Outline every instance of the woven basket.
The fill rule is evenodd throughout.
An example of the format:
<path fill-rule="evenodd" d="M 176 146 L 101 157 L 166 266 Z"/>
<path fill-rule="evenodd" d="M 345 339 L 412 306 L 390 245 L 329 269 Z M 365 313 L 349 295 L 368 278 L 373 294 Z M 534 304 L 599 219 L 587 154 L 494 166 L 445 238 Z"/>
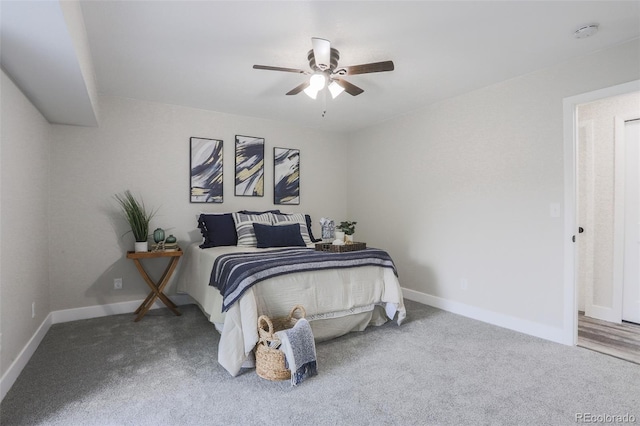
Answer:
<path fill-rule="evenodd" d="M 275 336 L 275 332 L 291 328 L 296 324 L 298 318 L 294 317 L 295 312 L 299 310 L 299 318 L 305 318 L 306 312 L 301 305 L 295 305 L 287 317 L 276 318 L 272 319 L 265 315 L 261 315 L 258 319 L 258 323 L 259 341 L 256 347 L 255 353 L 256 361 L 256 371 L 259 377 L 274 381 L 286 380 L 291 378 L 290 372 L 285 366 L 285 355 L 281 350 L 269 347 L 269 343 L 274 342 L 281 343 L 277 336 Z"/>
<path fill-rule="evenodd" d="M 338 253 L 356 251 L 362 250 L 366 249 L 366 243 L 362 242 L 352 242 L 354 243 L 349 243 L 342 245 L 334 245 L 331 243 L 315 243 L 315 250 L 318 251 L 334 252 Z"/>

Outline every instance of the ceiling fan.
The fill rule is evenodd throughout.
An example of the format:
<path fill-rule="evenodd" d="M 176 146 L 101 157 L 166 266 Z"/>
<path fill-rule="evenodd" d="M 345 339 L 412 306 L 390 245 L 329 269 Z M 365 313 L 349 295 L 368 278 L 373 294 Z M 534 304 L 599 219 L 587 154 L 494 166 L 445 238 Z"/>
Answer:
<path fill-rule="evenodd" d="M 331 46 L 330 41 L 320 38 L 312 38 L 312 48 L 307 55 L 311 71 L 305 71 L 300 69 L 258 65 L 254 65 L 253 69 L 279 71 L 311 75 L 309 79 L 286 93 L 286 95 L 295 95 L 303 91 L 312 98 L 316 99 L 318 92 L 327 87 L 334 99 L 344 91 L 353 96 L 363 93 L 363 89 L 341 78 L 343 76 L 390 71 L 394 71 L 394 65 L 392 61 L 387 61 L 363 64 L 338 68 L 339 51 Z"/>

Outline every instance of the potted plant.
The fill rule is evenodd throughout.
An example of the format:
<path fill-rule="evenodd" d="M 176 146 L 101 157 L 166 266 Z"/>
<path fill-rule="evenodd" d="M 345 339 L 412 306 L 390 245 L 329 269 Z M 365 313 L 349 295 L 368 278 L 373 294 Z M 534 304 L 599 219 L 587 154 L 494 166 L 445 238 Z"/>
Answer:
<path fill-rule="evenodd" d="M 148 251 L 148 246 L 149 226 L 151 218 L 155 215 L 156 211 L 147 211 L 142 200 L 138 201 L 128 189 L 122 194 L 117 194 L 114 196 L 120 205 L 123 213 L 131 228 L 130 232 L 132 232 L 135 239 L 135 252 L 144 252 Z"/>
<path fill-rule="evenodd" d="M 355 225 L 358 223 L 355 221 L 343 221 L 335 228 L 341 232 L 345 234 L 341 237 L 348 242 L 353 242 L 353 236 L 355 232 Z M 336 234 L 336 238 L 341 239 L 337 232 Z"/>

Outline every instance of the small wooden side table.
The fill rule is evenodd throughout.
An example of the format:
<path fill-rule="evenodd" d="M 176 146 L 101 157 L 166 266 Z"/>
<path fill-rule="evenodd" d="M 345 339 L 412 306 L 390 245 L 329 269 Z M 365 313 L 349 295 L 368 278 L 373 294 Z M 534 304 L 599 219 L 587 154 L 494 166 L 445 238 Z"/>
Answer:
<path fill-rule="evenodd" d="M 133 260 L 138 270 L 146 283 L 152 290 L 141 305 L 140 305 L 134 313 L 138 316 L 133 320 L 136 322 L 141 320 L 158 298 L 177 316 L 181 315 L 176 306 L 163 292 L 163 291 L 175 269 L 181 256 L 183 255 L 183 251 L 179 248 L 175 251 L 138 252 L 128 251 L 126 257 Z M 157 283 L 152 280 L 142 265 L 140 260 L 145 259 L 160 258 L 162 257 L 169 257 L 169 262 L 161 278 Z"/>

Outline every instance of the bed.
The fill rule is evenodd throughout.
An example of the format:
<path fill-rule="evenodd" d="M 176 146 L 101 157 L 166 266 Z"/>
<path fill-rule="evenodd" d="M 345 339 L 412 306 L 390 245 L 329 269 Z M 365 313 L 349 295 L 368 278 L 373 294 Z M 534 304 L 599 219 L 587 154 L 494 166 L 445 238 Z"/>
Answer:
<path fill-rule="evenodd" d="M 252 351 L 258 341 L 257 322 L 258 316 L 264 314 L 271 317 L 286 316 L 294 305 L 304 306 L 316 340 L 321 341 L 337 337 L 353 331 L 361 331 L 370 325 L 381 325 L 393 318 L 400 326 L 406 315 L 401 290 L 394 268 L 372 265 L 364 265 L 288 273 L 264 279 L 248 288 L 223 312 L 223 297 L 217 287 L 210 285 L 215 259 L 236 254 L 246 256 L 270 252 L 287 251 L 289 247 L 254 247 L 255 242 L 243 240 L 244 231 L 237 229 L 237 245 L 208 245 L 204 243 L 193 243 L 185 251 L 183 279 L 179 281 L 178 291 L 189 294 L 221 334 L 218 352 L 218 362 L 233 376 L 239 374 L 242 368 L 252 366 Z M 314 251 L 310 236 L 303 247 L 297 245 L 296 250 Z"/>

